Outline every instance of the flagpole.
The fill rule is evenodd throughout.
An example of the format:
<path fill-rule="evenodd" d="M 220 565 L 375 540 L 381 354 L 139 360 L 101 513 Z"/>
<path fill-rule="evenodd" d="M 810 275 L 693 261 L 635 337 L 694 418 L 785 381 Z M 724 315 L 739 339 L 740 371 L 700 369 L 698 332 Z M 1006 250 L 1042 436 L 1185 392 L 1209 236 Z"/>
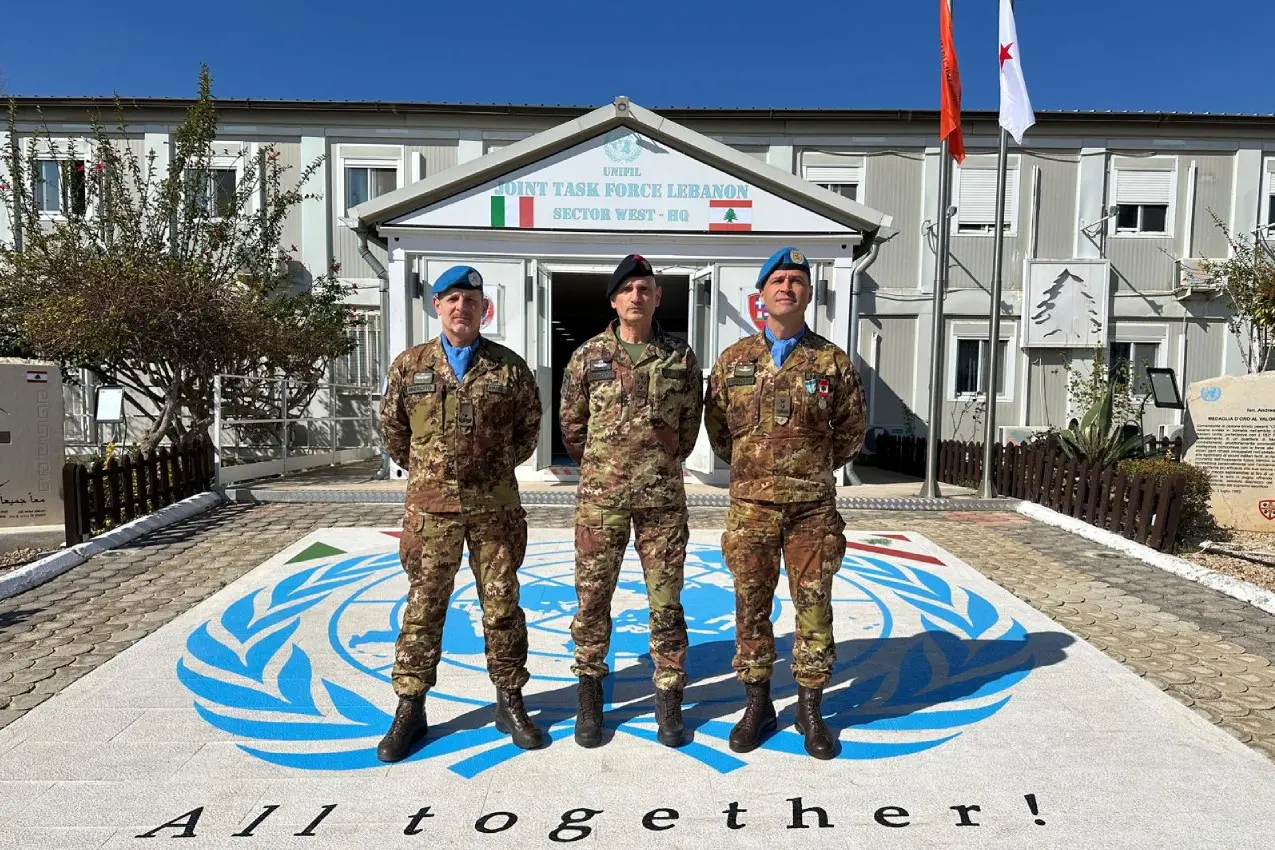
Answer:
<path fill-rule="evenodd" d="M 938 484 L 938 462 L 943 398 L 941 377 L 942 373 L 944 334 L 944 317 L 943 300 L 947 289 L 950 252 L 951 163 L 949 140 L 946 136 L 941 143 L 939 160 L 940 164 L 938 216 L 938 232 L 936 242 L 936 264 L 932 303 L 932 326 L 929 411 L 924 483 L 919 494 L 919 498 L 941 498 L 941 493 Z"/>
<path fill-rule="evenodd" d="M 989 342 L 984 358 L 986 412 L 981 483 L 978 492 L 980 498 L 991 499 L 997 496 L 992 467 L 992 463 L 996 432 L 996 408 L 998 372 L 1002 365 L 999 361 L 999 335 L 1003 281 L 1004 227 L 1007 187 L 1008 130 L 1001 128 L 999 138 L 997 180 L 997 188 L 994 225 L 994 255 L 989 314 Z"/>

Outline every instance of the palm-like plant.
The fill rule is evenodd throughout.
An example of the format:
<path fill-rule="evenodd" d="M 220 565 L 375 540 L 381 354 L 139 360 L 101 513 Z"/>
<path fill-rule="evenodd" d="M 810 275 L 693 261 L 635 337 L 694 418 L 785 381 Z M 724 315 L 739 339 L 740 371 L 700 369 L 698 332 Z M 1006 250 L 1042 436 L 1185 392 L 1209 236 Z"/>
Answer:
<path fill-rule="evenodd" d="M 1079 461 L 1087 461 L 1102 467 L 1111 466 L 1122 460 L 1141 456 L 1143 452 L 1143 436 L 1139 427 L 1132 424 L 1115 424 L 1113 416 L 1115 384 L 1109 384 L 1077 423 L 1074 419 L 1068 428 L 1056 433 L 1063 451 L 1069 458 Z"/>

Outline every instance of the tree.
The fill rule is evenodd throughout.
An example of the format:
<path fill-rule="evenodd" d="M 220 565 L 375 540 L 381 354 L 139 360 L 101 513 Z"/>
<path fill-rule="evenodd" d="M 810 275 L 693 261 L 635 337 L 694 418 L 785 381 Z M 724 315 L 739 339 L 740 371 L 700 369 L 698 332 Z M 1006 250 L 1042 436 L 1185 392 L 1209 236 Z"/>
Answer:
<path fill-rule="evenodd" d="M 733 208 L 727 208 L 727 209 L 724 215 L 724 219 L 727 223 L 731 223 L 737 221 L 737 215 Z"/>
<path fill-rule="evenodd" d="M 1239 344 L 1239 348 L 1250 373 L 1275 369 L 1275 254 L 1266 241 L 1230 231 L 1217 215 L 1213 214 L 1215 224 L 1224 232 L 1230 247 L 1230 257 L 1224 260 L 1207 260 L 1200 264 L 1203 275 L 1218 285 L 1231 301 L 1232 309 L 1228 324 Z"/>
<path fill-rule="evenodd" d="M 15 105 L 10 104 L 9 184 L 0 184 L 0 199 L 12 209 L 16 244 L 0 244 L 0 327 L 10 327 L 16 346 L 70 368 L 88 368 L 99 380 L 124 386 L 127 405 L 148 422 L 140 449 L 206 431 L 213 419 L 213 379 L 219 374 L 292 377 L 296 383 L 286 403 L 294 410 L 308 403 L 331 360 L 351 349 L 351 314 L 335 266 L 306 275 L 280 243 L 286 216 L 310 195 L 302 189 L 322 161 L 317 159 L 288 182 L 275 145 L 262 145 L 256 157 L 238 156 L 238 180 L 214 157 L 217 123 L 209 70 L 201 67 L 198 97 L 171 135 L 166 166 L 155 150 L 139 156 L 123 140 L 128 133 L 122 104 L 115 99 L 116 127 L 109 133 L 93 114 L 88 139 L 59 146 L 46 129 L 19 143 Z M 223 407 L 238 417 L 279 418 L 279 401 L 270 397 L 270 383 L 240 380 L 224 388 Z"/>

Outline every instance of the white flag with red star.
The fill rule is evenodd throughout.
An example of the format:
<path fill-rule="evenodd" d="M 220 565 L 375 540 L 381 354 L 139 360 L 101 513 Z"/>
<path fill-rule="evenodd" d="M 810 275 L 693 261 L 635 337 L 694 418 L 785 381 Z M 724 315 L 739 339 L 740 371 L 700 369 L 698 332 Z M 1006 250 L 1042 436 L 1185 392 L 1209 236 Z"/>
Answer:
<path fill-rule="evenodd" d="M 1000 50 L 1000 124 L 1020 145 L 1025 131 L 1035 124 L 1034 113 L 1027 90 L 1021 64 L 1021 58 L 1011 0 L 1000 0 L 999 42 Z"/>

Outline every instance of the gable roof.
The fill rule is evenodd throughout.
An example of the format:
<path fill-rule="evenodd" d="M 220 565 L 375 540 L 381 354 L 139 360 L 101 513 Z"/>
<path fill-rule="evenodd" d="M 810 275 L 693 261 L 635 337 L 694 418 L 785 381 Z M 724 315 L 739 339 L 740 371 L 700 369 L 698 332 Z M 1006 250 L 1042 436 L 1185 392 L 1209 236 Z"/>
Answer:
<path fill-rule="evenodd" d="M 480 158 L 459 165 L 351 208 L 346 225 L 373 235 L 378 226 L 477 187 L 621 127 L 637 131 L 699 161 L 844 226 L 863 233 L 866 241 L 889 232 L 892 217 L 811 183 L 637 105 L 620 96 L 610 104 L 509 145 Z"/>

